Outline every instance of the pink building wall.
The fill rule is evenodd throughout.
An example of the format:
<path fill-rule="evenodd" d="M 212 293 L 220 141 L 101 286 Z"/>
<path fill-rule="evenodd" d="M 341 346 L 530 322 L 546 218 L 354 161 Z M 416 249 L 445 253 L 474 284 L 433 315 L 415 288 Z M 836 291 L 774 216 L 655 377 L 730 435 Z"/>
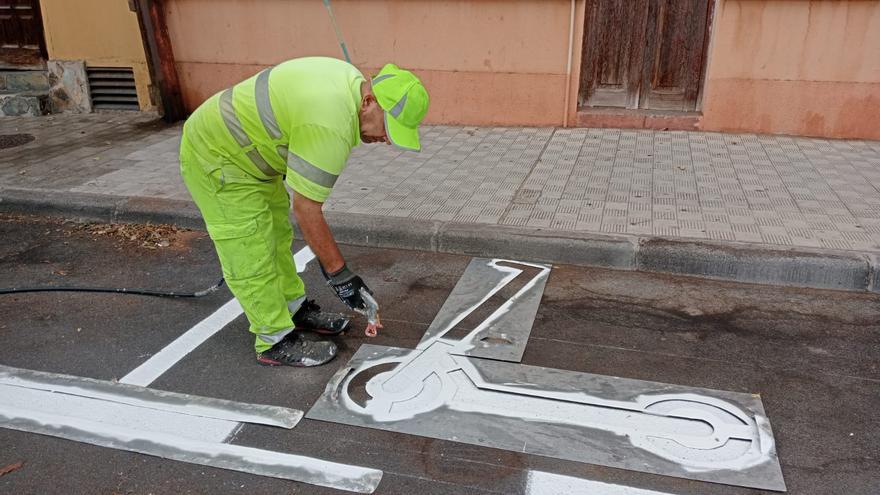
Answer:
<path fill-rule="evenodd" d="M 706 130 L 733 131 L 835 137 L 880 139 L 880 0 L 717 0 L 706 86 L 704 90 L 702 128 Z"/>
<path fill-rule="evenodd" d="M 333 0 L 332 5 L 350 50 L 353 63 L 366 72 L 375 71 L 388 61 L 415 72 L 422 78 L 433 100 L 427 120 L 434 123 L 489 125 L 559 125 L 565 117 L 571 0 L 483 0 L 423 1 L 389 0 Z M 170 0 L 166 2 L 167 20 L 186 105 L 190 110 L 212 94 L 268 66 L 290 58 L 313 55 L 341 57 L 341 51 L 321 0 Z"/>
<path fill-rule="evenodd" d="M 334 9 L 355 64 L 368 74 L 390 61 L 415 72 L 423 79 L 433 99 L 427 122 L 448 124 L 556 126 L 575 124 L 585 6 L 588 0 L 333 0 Z M 880 0 L 716 0 L 699 129 L 734 131 L 880 139 Z M 212 94 L 273 64 L 295 57 L 314 55 L 341 57 L 341 51 L 321 0 L 164 0 L 167 18 L 186 106 L 191 110 Z"/>

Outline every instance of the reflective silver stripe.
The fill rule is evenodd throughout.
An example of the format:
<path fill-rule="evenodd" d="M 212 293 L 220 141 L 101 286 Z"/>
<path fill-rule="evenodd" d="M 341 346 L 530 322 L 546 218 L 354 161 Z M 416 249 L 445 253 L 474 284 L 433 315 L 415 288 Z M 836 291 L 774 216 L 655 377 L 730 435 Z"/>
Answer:
<path fill-rule="evenodd" d="M 230 133 L 236 141 L 240 147 L 249 147 L 252 143 L 243 128 L 234 110 L 232 98 L 233 98 L 233 90 L 230 88 L 223 92 L 220 99 L 220 108 L 222 117 L 225 124 Z M 268 176 L 276 176 L 281 174 L 271 167 L 259 153 L 257 149 L 253 149 L 245 153 L 255 166 L 263 173 Z"/>
<path fill-rule="evenodd" d="M 289 312 L 294 315 L 299 309 L 305 300 L 305 296 L 302 296 L 293 300 L 287 302 Z"/>
<path fill-rule="evenodd" d="M 270 102 L 269 89 L 269 76 L 272 68 L 262 71 L 257 77 L 255 88 L 255 98 L 259 117 L 271 139 L 276 139 L 282 138 L 282 134 L 280 130 Z"/>
<path fill-rule="evenodd" d="M 406 102 L 407 98 L 407 94 L 404 95 L 397 103 L 389 112 L 394 118 L 398 118 L 402 112 Z"/>
<path fill-rule="evenodd" d="M 387 111 L 384 120 L 386 135 L 390 141 L 394 148 L 404 151 L 413 151 L 420 152 L 420 150 L 403 147 L 396 142 L 390 132 L 388 126 L 388 113 Z"/>
<path fill-rule="evenodd" d="M 288 168 L 310 181 L 321 186 L 328 188 L 332 188 L 336 181 L 338 176 L 325 171 L 309 163 L 293 153 L 288 152 Z"/>
<path fill-rule="evenodd" d="M 285 336 L 294 330 L 294 328 L 290 328 L 271 334 L 258 334 L 257 337 L 264 342 L 273 345 L 277 344 L 283 340 Z"/>
<path fill-rule="evenodd" d="M 288 147 L 285 145 L 277 145 L 276 150 L 279 155 L 282 159 L 286 161 L 287 160 L 288 152 Z"/>
<path fill-rule="evenodd" d="M 374 85 L 384 80 L 395 76 L 395 74 L 384 74 L 376 77 L 372 79 L 372 84 Z"/>
<path fill-rule="evenodd" d="M 251 141 L 245 132 L 234 110 L 233 103 L 233 91 L 231 87 L 223 92 L 220 99 L 220 108 L 222 117 L 227 128 L 238 144 L 242 147 L 246 147 L 251 145 Z"/>
<path fill-rule="evenodd" d="M 256 148 L 255 148 L 245 153 L 257 168 L 267 176 L 276 176 L 281 174 L 269 165 L 262 156 Z"/>

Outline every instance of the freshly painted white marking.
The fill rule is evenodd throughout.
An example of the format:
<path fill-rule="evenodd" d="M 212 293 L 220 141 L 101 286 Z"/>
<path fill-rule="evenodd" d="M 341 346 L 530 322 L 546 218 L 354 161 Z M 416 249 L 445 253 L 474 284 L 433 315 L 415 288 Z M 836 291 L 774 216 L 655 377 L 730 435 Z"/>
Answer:
<path fill-rule="evenodd" d="M 0 385 L 0 427 L 54 436 L 101 446 L 142 453 L 181 461 L 268 476 L 272 476 L 362 493 L 372 493 L 382 478 L 382 471 L 364 467 L 337 463 L 315 458 L 222 443 L 229 433 L 238 427 L 236 422 L 196 417 L 106 401 L 36 390 Z"/>
<path fill-rule="evenodd" d="M 179 414 L 236 422 L 242 422 L 288 428 L 293 428 L 302 417 L 302 412 L 292 409 L 231 402 L 185 395 L 124 384 L 105 382 L 62 375 L 56 375 L 60 380 L 56 382 L 6 374 L 0 365 L 0 386 L 7 386 L 80 397 Z"/>
<path fill-rule="evenodd" d="M 115 427 L 132 428 L 149 432 L 159 432 L 176 437 L 209 442 L 223 442 L 238 423 L 233 421 L 187 415 L 104 400 L 11 386 L 0 384 L 0 407 L 10 411 L 18 411 L 17 416 L 32 417 L 32 413 L 40 411 L 47 413 L 63 415 L 67 422 L 75 422 L 81 419 L 86 419 L 108 429 Z"/>
<path fill-rule="evenodd" d="M 154 381 L 201 344 L 243 313 L 242 307 L 236 299 L 232 299 L 208 317 L 197 324 L 149 359 L 124 377 L 118 381 L 125 383 L 143 386 L 147 386 Z"/>
<path fill-rule="evenodd" d="M 488 294 L 456 316 L 447 324 L 421 341 L 415 350 L 392 358 L 382 357 L 361 362 L 354 372 L 340 376 L 341 386 L 332 389 L 342 391 L 338 399 L 350 411 L 369 415 L 376 423 L 405 421 L 441 407 L 464 413 L 514 418 L 530 422 L 575 426 L 590 429 L 601 429 L 626 438 L 633 446 L 677 463 L 688 472 L 707 472 L 721 470 L 743 471 L 772 460 L 773 440 L 761 422 L 764 418 L 758 414 L 751 415 L 727 401 L 695 393 L 661 393 L 664 387 L 657 387 L 657 392 L 637 396 L 630 400 L 611 400 L 581 392 L 556 391 L 516 384 L 508 385 L 485 382 L 475 364 L 481 359 L 460 357 L 456 354 L 473 348 L 473 340 L 511 310 L 529 290 L 549 275 L 550 267 L 506 260 L 493 259 L 486 266 L 496 269 L 501 279 L 486 291 L 493 295 L 523 271 L 506 264 L 521 264 L 541 268 L 540 272 L 461 340 L 446 339 L 444 335 L 489 298 Z M 377 374 L 367 381 L 365 388 L 371 398 L 361 405 L 348 396 L 349 385 L 363 371 L 378 365 L 396 363 L 393 370 Z"/>
<path fill-rule="evenodd" d="M 216 413 L 185 405 L 177 412 L 153 408 L 135 398 L 123 398 L 123 403 L 106 396 L 96 397 L 82 396 L 80 388 L 63 386 L 63 390 L 49 390 L 0 383 L 0 427 L 36 433 L 198 464 L 287 479 L 361 493 L 373 493 L 382 478 L 382 471 L 358 466 L 336 463 L 315 458 L 226 444 L 241 427 L 241 423 L 197 414 Z M 241 307 L 234 298 L 121 380 L 125 383 L 146 386 L 212 335 L 242 313 Z M 294 257 L 298 272 L 302 273 L 315 256 L 309 248 L 303 248 Z"/>
<path fill-rule="evenodd" d="M 525 495 L 555 495 L 559 494 L 580 495 L 673 495 L 669 493 L 642 489 L 567 476 L 533 470 L 528 473 Z"/>
<path fill-rule="evenodd" d="M 496 293 L 521 274 L 523 271 L 516 268 L 506 266 L 498 265 L 498 261 L 502 261 L 519 264 L 520 262 L 511 262 L 507 260 L 492 259 L 488 264 L 499 272 L 505 274 L 499 281 L 494 288 L 490 290 L 478 301 L 464 310 L 445 326 L 439 330 L 432 336 L 423 336 L 423 340 L 419 342 L 416 349 L 427 349 L 435 342 L 439 340 L 453 328 L 479 307 L 491 298 Z M 520 263 L 530 266 L 535 266 L 529 263 Z"/>
<path fill-rule="evenodd" d="M 197 324 L 149 359 L 118 381 L 125 383 L 143 386 L 149 385 L 192 351 L 244 312 L 237 299 L 232 299 L 208 317 Z M 306 270 L 307 264 L 316 257 L 309 247 L 305 247 L 297 252 L 293 257 L 299 274 Z"/>
<path fill-rule="evenodd" d="M 489 316 L 478 325 L 466 336 L 458 341 L 454 353 L 465 353 L 475 348 L 474 338 L 511 310 L 515 304 L 519 304 L 519 300 L 541 281 L 546 279 L 551 271 L 549 267 L 533 264 L 519 263 L 525 265 L 539 268 L 542 270 L 520 289 L 515 295 L 508 299 Z M 492 260 L 495 263 L 500 260 Z"/>
<path fill-rule="evenodd" d="M 640 395 L 628 401 L 606 399 L 581 392 L 561 392 L 532 387 L 496 384 L 485 381 L 473 363 L 480 360 L 449 355 L 455 344 L 439 341 L 424 350 L 414 350 L 408 355 L 363 361 L 351 374 L 344 368 L 346 377 L 336 389 L 341 390 L 338 400 L 350 411 L 368 415 L 377 423 L 408 420 L 441 407 L 464 413 L 513 418 L 533 422 L 604 430 L 626 438 L 633 446 L 674 462 L 690 472 L 705 472 L 721 470 L 742 471 L 772 461 L 773 439 L 768 435 L 760 435 L 762 415 L 754 414 L 754 419 L 735 405 L 714 397 L 691 393 L 660 393 Z M 391 361 L 398 364 L 395 370 L 377 374 L 367 381 L 365 388 L 370 397 L 363 406 L 348 396 L 349 385 L 361 372 Z"/>
<path fill-rule="evenodd" d="M 315 254 L 313 252 L 310 247 L 306 246 L 297 252 L 294 256 L 294 261 L 297 268 L 297 272 L 301 273 L 305 271 L 309 262 L 315 258 Z"/>

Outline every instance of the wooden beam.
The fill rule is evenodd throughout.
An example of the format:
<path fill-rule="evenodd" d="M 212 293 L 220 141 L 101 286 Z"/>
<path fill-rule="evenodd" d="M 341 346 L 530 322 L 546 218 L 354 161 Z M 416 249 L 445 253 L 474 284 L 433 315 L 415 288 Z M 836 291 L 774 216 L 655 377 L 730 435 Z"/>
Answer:
<path fill-rule="evenodd" d="M 183 102 L 173 52 L 171 40 L 167 28 L 163 6 L 163 0 L 130 0 L 129 4 L 135 7 L 151 77 L 154 85 L 158 88 L 159 98 L 158 106 L 162 114 L 163 119 L 168 122 L 175 122 L 186 118 L 186 112 Z"/>

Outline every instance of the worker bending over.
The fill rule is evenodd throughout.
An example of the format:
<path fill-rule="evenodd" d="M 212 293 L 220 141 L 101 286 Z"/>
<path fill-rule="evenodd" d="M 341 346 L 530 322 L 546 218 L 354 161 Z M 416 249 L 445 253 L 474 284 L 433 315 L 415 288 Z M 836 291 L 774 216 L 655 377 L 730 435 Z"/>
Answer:
<path fill-rule="evenodd" d="M 329 285 L 350 309 L 366 310 L 360 290 L 372 291 L 346 264 L 321 210 L 354 147 L 362 143 L 388 143 L 407 150 L 420 151 L 418 127 L 429 107 L 429 94 L 416 76 L 389 63 L 370 82 L 351 64 L 331 58 L 313 57 L 285 61 L 215 95 L 202 104 L 185 123 L 180 151 L 181 175 L 203 217 L 217 252 L 228 287 L 243 307 L 255 339 L 257 361 L 264 365 L 316 366 L 328 362 L 336 355 L 336 345 L 325 337 L 343 332 L 350 321 L 342 315 L 323 312 L 317 304 L 306 298 L 306 288 L 297 273 L 291 250 L 293 235 L 288 212 L 291 203 L 284 182 L 293 190 L 293 211 L 303 237 L 317 257 Z"/>

